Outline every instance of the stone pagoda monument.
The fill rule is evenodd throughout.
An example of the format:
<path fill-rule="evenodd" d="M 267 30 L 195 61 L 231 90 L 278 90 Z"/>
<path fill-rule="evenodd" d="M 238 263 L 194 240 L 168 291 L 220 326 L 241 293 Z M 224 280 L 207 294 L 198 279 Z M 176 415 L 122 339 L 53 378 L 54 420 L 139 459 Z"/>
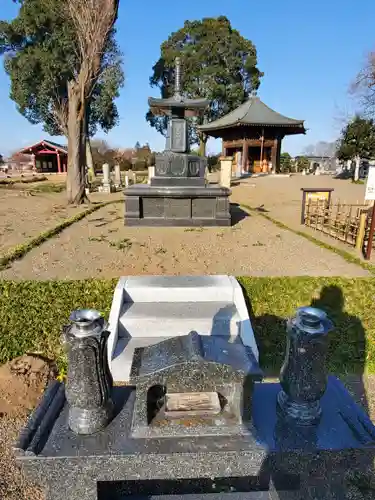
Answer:
<path fill-rule="evenodd" d="M 207 185 L 205 178 L 205 171 L 207 164 L 207 159 L 190 153 L 189 149 L 187 117 L 197 116 L 211 103 L 205 99 L 186 99 L 181 92 L 181 68 L 180 59 L 176 58 L 175 94 L 170 98 L 163 99 L 149 98 L 149 106 L 154 115 L 167 115 L 169 119 L 166 148 L 163 153 L 156 155 L 155 174 L 150 185 L 138 184 L 129 187 L 124 191 L 125 197 L 125 225 L 141 226 L 229 226 L 231 223 L 229 197 L 231 193 L 228 188 L 223 188 L 218 185 Z"/>

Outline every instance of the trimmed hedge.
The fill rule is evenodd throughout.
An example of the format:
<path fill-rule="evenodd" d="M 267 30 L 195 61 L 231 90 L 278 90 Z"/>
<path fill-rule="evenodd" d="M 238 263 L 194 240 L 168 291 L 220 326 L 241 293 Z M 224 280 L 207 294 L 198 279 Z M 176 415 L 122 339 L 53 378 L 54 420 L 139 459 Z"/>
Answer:
<path fill-rule="evenodd" d="M 329 368 L 331 372 L 343 374 L 348 373 L 375 373 L 375 279 L 344 279 L 297 277 L 295 278 L 238 278 L 245 292 L 261 356 L 261 365 L 270 373 L 278 373 L 283 359 L 285 347 L 285 318 L 293 315 L 297 307 L 312 303 L 326 310 L 336 325 L 336 330 L 330 335 L 330 345 Z M 96 308 L 108 318 L 113 292 L 118 279 L 109 280 L 59 281 L 40 282 L 36 281 L 17 282 L 0 280 L 0 364 L 27 352 L 37 352 L 57 360 L 60 367 L 64 367 L 64 357 L 60 344 L 60 335 L 62 326 L 67 323 L 70 312 L 74 309 L 84 307 Z"/>

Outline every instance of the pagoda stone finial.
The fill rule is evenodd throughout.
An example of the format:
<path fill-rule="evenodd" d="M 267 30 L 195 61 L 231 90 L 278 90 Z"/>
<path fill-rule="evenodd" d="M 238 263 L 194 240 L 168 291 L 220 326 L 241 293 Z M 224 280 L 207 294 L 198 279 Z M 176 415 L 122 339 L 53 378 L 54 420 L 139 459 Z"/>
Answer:
<path fill-rule="evenodd" d="M 180 57 L 176 57 L 175 62 L 175 95 L 176 97 L 180 97 L 181 95 L 181 61 Z"/>
<path fill-rule="evenodd" d="M 151 110 L 154 115 L 166 115 L 170 117 L 168 127 L 166 146 L 165 152 L 170 153 L 187 155 L 189 153 L 188 126 L 187 117 L 199 116 L 210 103 L 208 99 L 190 99 L 184 95 L 182 87 L 182 62 L 180 57 L 175 57 L 175 82 L 174 95 L 164 99 L 150 98 L 149 103 Z M 159 173 L 158 165 L 156 165 L 156 173 Z"/>

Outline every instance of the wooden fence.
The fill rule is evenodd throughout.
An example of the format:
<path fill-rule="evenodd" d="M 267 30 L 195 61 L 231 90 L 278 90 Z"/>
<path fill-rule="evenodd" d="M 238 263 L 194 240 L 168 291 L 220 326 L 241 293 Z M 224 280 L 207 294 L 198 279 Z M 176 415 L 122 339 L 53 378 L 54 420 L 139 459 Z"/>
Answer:
<path fill-rule="evenodd" d="M 367 246 L 369 243 L 369 237 L 371 221 L 372 211 L 373 210 L 369 210 L 366 223 L 365 230 L 363 248 L 364 246 L 364 251 L 366 251 Z M 375 236 L 372 240 L 372 249 L 375 249 Z"/>
<path fill-rule="evenodd" d="M 339 202 L 335 204 L 327 205 L 326 201 L 310 201 L 306 208 L 305 225 L 346 243 L 353 246 L 358 246 L 358 238 L 362 240 L 360 246 L 362 250 L 368 244 L 368 236 L 370 224 L 370 213 L 369 206 L 360 204 L 343 204 Z M 361 218 L 363 227 L 361 229 Z M 362 237 L 364 234 L 364 241 Z"/>

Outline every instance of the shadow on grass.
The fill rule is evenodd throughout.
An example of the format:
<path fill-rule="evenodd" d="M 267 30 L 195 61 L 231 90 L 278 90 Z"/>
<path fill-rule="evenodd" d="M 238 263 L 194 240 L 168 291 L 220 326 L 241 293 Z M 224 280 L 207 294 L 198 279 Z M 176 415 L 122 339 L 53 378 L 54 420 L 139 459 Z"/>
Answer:
<path fill-rule="evenodd" d="M 344 310 L 345 298 L 341 288 L 336 285 L 323 286 L 318 298 L 311 300 L 310 305 L 325 311 L 334 324 L 335 328 L 329 335 L 329 349 L 327 359 L 328 371 L 340 377 L 347 386 L 355 399 L 368 413 L 369 407 L 363 380 L 366 363 L 366 333 L 361 321 L 358 317 L 349 314 Z M 259 316 L 255 316 L 251 303 L 251 299 L 243 288 L 244 294 L 260 354 L 260 364 L 266 375 L 270 377 L 278 377 L 284 359 L 286 346 L 286 318 L 270 314 L 266 314 Z"/>
<path fill-rule="evenodd" d="M 367 351 L 366 346 L 366 333 L 361 320 L 356 316 L 348 314 L 344 309 L 345 299 L 342 289 L 336 285 L 327 285 L 322 288 L 319 297 L 311 300 L 310 305 L 325 311 L 334 324 L 335 328 L 329 335 L 329 349 L 327 359 L 329 373 L 333 373 L 341 379 L 356 402 L 369 414 L 369 405 L 363 378 L 365 372 Z M 284 358 L 286 347 L 286 319 L 272 314 L 255 315 L 251 304 L 250 298 L 243 287 L 244 294 L 260 354 L 260 365 L 266 377 L 278 377 Z M 361 471 L 346 472 L 343 481 L 345 495 L 354 493 L 354 496 L 338 496 L 333 498 L 357 498 L 362 500 L 375 498 L 373 459 L 367 461 L 365 457 Z M 281 491 L 276 487 L 279 499 L 288 500 L 289 496 Z M 329 495 L 323 498 L 332 499 Z"/>

